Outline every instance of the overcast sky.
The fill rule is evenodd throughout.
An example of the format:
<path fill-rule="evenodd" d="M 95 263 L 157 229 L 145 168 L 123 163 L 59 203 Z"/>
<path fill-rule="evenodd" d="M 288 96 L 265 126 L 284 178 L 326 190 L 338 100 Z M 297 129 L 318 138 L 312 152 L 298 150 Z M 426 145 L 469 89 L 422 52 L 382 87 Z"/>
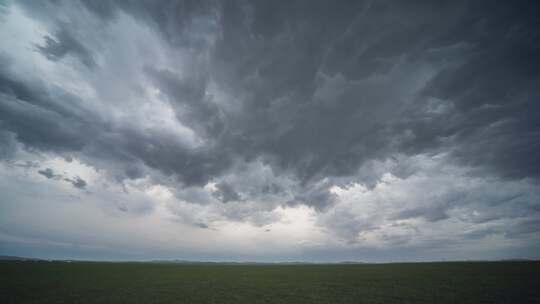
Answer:
<path fill-rule="evenodd" d="M 92 1 L 0 1 L 0 255 L 89 259 L 175 259 L 231 261 L 393 261 L 540 258 L 540 9 L 535 1 Z"/>

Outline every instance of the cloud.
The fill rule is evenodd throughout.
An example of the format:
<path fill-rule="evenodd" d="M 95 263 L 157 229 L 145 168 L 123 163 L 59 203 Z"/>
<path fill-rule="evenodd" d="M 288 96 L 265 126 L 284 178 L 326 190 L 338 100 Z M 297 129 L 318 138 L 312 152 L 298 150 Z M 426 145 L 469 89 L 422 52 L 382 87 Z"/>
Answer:
<path fill-rule="evenodd" d="M 83 189 L 85 188 L 87 184 L 86 181 L 85 181 L 79 177 L 75 177 L 74 179 L 70 179 L 68 178 L 64 180 L 67 181 L 71 183 L 74 187 L 79 189 Z"/>
<path fill-rule="evenodd" d="M 512 6 L 513 15 L 490 7 L 484 11 L 459 2 L 435 13 L 426 5 L 352 4 L 341 9 L 329 10 L 330 3 L 314 3 L 306 9 L 301 1 L 285 8 L 277 4 L 235 2 L 230 4 L 176 2 L 153 6 L 140 3 L 111 2 L 105 6 L 82 2 L 91 13 L 104 20 L 117 20 L 121 11 L 141 20 L 162 34 L 168 48 L 188 49 L 190 61 L 184 64 L 182 71 L 145 64 L 142 71 L 174 110 L 178 120 L 205 140 L 205 156 L 201 159 L 179 147 L 158 145 L 151 156 L 147 151 L 126 151 L 150 166 L 177 175 L 186 184 L 203 184 L 230 167 L 232 159 L 261 157 L 278 171 L 289 170 L 304 182 L 317 182 L 327 176 L 348 176 L 371 159 L 384 159 L 401 152 L 413 154 L 448 149 L 463 164 L 497 169 L 502 176 L 535 177 L 529 166 L 517 164 L 511 168 L 502 168 L 518 161 L 535 162 L 522 156 L 503 161 L 499 155 L 530 149 L 535 130 L 533 117 L 521 122 L 512 118 L 531 106 L 510 96 L 496 102 L 486 94 L 491 82 L 499 81 L 495 73 L 475 76 L 479 83 L 470 90 L 477 90 L 482 98 L 473 99 L 477 106 L 443 92 L 457 76 L 485 73 L 483 52 L 490 52 L 507 62 L 510 80 L 506 86 L 508 91 L 523 92 L 512 88 L 514 82 L 534 97 L 534 74 L 520 73 L 524 63 L 504 59 L 514 48 L 523 51 L 536 45 L 534 38 L 519 42 L 510 36 L 504 47 L 488 48 L 490 42 L 510 30 L 510 26 L 491 26 L 500 16 L 508 19 L 518 32 L 530 31 L 531 14 L 524 14 L 519 21 L 513 18 L 525 8 Z M 57 41 L 49 40 L 51 56 L 60 57 L 69 52 L 85 57 L 93 51 L 77 43 L 67 29 L 67 24 L 55 22 Z M 168 158 L 168 148 L 190 160 L 187 166 L 159 164 Z M 237 95 L 236 109 L 226 96 L 211 92 L 216 86 L 229 94 Z M 479 26 L 487 31 L 464 31 L 465 24 L 475 24 L 476 20 L 483 20 Z M 523 141 L 507 138 L 515 130 L 527 130 Z M 192 36 L 215 43 L 179 43 Z M 392 10 L 395 22 L 383 23 Z M 421 13 L 428 17 L 423 22 L 414 22 Z M 483 145 L 471 145 L 479 136 L 483 138 Z M 511 142 L 503 151 L 497 142 Z M 485 151 L 468 151 L 473 147 L 485 147 Z M 74 15 L 70 5 L 65 5 L 66 12 Z M 419 34 L 426 23 L 430 30 Z M 433 106 L 450 112 L 433 111 Z M 362 41 L 362 45 L 351 45 L 352 41 Z M 476 160 L 472 155 L 488 155 Z M 374 31 L 375 24 L 380 24 L 380 30 Z M 395 38 L 410 36 L 406 41 Z M 237 56 L 227 57 L 231 50 Z M 303 37 L 299 41 L 287 37 Z M 520 81 L 526 74 L 529 80 Z M 505 110 L 512 105 L 514 111 Z"/>
<path fill-rule="evenodd" d="M 81 189 L 85 189 L 87 185 L 86 181 L 81 178 L 77 176 L 73 178 L 66 177 L 62 174 L 57 174 L 53 169 L 49 168 L 45 168 L 45 169 L 36 171 L 40 174 L 48 179 L 58 180 L 62 180 L 69 183 L 70 183 L 76 188 Z"/>
<path fill-rule="evenodd" d="M 47 168 L 43 170 L 38 170 L 38 173 L 44 176 L 49 179 L 59 179 L 63 176 L 62 175 L 56 174 L 54 172 L 51 168 Z"/>
<path fill-rule="evenodd" d="M 324 210 L 333 204 L 337 201 L 337 196 L 329 190 L 330 186 L 328 182 L 324 182 L 311 188 L 303 190 L 297 195 L 288 203 L 291 205 L 299 204 L 303 204 L 311 206 L 318 210 Z"/>
<path fill-rule="evenodd" d="M 225 182 L 220 182 L 222 183 L 216 184 L 217 191 L 216 189 L 216 191 L 211 194 L 222 202 L 225 203 L 232 201 L 240 201 L 241 199 L 240 195 L 237 193 L 231 185 Z"/>
<path fill-rule="evenodd" d="M 357 184 L 332 188 L 332 192 L 337 196 L 336 203 L 318 218 L 319 225 L 331 230 L 347 242 L 356 243 L 368 242 L 374 246 L 393 244 L 394 239 L 413 244 L 433 238 L 450 239 L 454 241 L 463 241 L 460 234 L 467 238 L 482 238 L 491 234 L 483 230 L 496 232 L 502 235 L 539 216 L 536 202 L 539 193 L 535 182 L 521 180 L 509 182 L 502 178 L 488 179 L 471 175 L 468 169 L 447 163 L 447 158 L 433 159 L 423 156 L 409 161 L 413 167 L 422 166 L 422 170 L 416 169 L 414 174 L 402 179 L 388 174 L 372 188 Z"/>
<path fill-rule="evenodd" d="M 96 64 L 92 54 L 86 47 L 77 40 L 67 31 L 66 27 L 63 27 L 60 31 L 56 33 L 54 38 L 49 36 L 44 36 L 45 44 L 36 46 L 37 50 L 50 60 L 56 61 L 69 54 L 73 55 L 89 68 L 93 68 Z"/>
<path fill-rule="evenodd" d="M 463 244 L 476 238 L 495 248 L 489 238 L 508 238 L 518 243 L 525 238 L 535 241 L 538 215 L 539 141 L 538 109 L 540 60 L 537 24 L 538 6 L 530 3 L 470 3 L 466 1 L 401 3 L 389 1 L 301 1 L 279 2 L 257 1 L 113 1 L 9 1 L 1 10 L 0 51 L 0 161 L 7 164 L 38 162 L 44 169 L 18 172 L 28 184 L 37 177 L 63 181 L 84 192 L 104 211 L 119 217 L 161 216 L 160 221 L 196 227 L 200 233 L 246 233 L 256 245 L 256 234 L 275 224 L 264 236 L 298 237 L 287 244 L 318 244 L 337 255 L 336 248 L 413 248 L 419 251 L 446 241 Z M 287 212 L 297 212 L 306 221 L 288 220 Z"/>

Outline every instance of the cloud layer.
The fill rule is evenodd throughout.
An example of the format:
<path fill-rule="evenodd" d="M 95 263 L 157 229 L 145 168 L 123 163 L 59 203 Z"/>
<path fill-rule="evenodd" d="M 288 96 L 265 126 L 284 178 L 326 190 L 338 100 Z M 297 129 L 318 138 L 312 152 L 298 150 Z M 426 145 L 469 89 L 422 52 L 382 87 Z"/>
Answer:
<path fill-rule="evenodd" d="M 198 259 L 401 260 L 527 257 L 538 258 L 540 235 L 539 148 L 540 138 L 540 55 L 539 7 L 531 2 L 507 3 L 360 1 L 120 1 L 25 1 L 0 3 L 0 74 L 0 121 L 1 199 L 0 241 L 6 253 L 99 258 L 184 257 Z M 134 227 L 148 227 L 139 240 L 129 237 Z M 67 217 L 81 219 L 85 226 L 77 228 Z M 40 221 L 27 214 L 42 208 Z"/>

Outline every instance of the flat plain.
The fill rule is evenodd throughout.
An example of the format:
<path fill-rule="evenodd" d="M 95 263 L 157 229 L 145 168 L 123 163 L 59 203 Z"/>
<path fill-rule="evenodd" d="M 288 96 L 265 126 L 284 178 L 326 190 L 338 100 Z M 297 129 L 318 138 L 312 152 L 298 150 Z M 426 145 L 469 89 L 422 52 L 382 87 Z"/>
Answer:
<path fill-rule="evenodd" d="M 121 263 L 105 262 L 41 262 L 1 261 L 0 266 L 0 303 L 231 303 L 480 303 L 540 303 L 540 262 L 456 262 L 422 263 L 360 264 L 307 264 L 291 265 L 275 264 L 271 265 L 255 264 L 198 264 L 125 262 Z"/>

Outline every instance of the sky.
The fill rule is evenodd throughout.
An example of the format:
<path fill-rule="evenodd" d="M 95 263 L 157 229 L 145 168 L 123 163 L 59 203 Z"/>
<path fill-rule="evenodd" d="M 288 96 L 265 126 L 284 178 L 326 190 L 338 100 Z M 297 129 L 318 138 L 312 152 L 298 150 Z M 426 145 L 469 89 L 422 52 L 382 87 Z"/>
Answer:
<path fill-rule="evenodd" d="M 304 261 L 321 262 L 354 261 L 373 262 L 540 258 L 540 8 L 535 1 L 116 1 L 20 1 L 0 0 L 0 254 L 62 259 L 121 260 L 179 259 L 205 261 Z"/>

